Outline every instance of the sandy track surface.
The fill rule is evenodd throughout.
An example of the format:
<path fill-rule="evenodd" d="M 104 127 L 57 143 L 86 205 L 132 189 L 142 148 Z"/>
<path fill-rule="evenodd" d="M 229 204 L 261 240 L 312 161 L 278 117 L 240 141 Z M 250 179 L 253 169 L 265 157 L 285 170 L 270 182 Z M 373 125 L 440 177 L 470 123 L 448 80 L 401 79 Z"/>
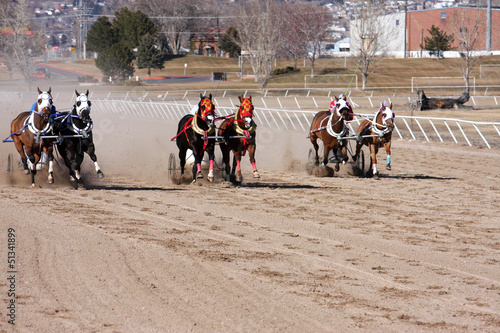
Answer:
<path fill-rule="evenodd" d="M 119 119 L 104 130 L 108 115 L 95 115 L 96 125 L 104 139 L 98 141 L 98 155 L 106 177 L 100 182 L 86 163 L 87 190 L 72 190 L 65 170 L 57 170 L 56 185 L 45 184 L 43 172 L 36 178 L 41 187 L 32 189 L 28 178 L 19 169 L 10 174 L 5 173 L 5 156 L 14 150 L 6 144 L 1 147 L 0 218 L 3 233 L 0 253 L 4 273 L 0 283 L 2 310 L 0 330 L 26 332 L 323 332 L 361 331 L 372 332 L 466 331 L 497 332 L 500 325 L 500 232 L 498 223 L 500 196 L 500 155 L 497 150 L 478 149 L 454 145 L 397 140 L 393 144 L 392 171 L 383 170 L 380 181 L 348 175 L 346 166 L 332 178 L 319 178 L 306 174 L 305 166 L 310 145 L 303 133 L 279 132 L 262 136 L 256 157 L 262 179 L 253 181 L 248 160 L 243 163 L 245 180 L 240 187 L 225 182 L 173 185 L 166 178 L 166 160 L 175 147 L 170 141 L 175 124 L 164 126 L 153 121 L 134 120 L 132 129 L 130 119 Z M 16 230 L 17 277 L 16 284 L 16 327 L 7 323 L 7 228 Z M 155 135 L 129 135 L 147 130 Z"/>

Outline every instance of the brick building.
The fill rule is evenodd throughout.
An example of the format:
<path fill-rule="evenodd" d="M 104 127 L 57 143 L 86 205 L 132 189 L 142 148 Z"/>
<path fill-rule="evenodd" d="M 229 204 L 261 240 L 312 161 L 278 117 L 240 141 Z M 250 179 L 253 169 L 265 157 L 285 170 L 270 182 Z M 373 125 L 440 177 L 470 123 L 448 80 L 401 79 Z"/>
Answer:
<path fill-rule="evenodd" d="M 452 8 L 429 9 L 408 12 L 407 17 L 407 48 L 409 52 L 420 51 L 420 44 L 424 44 L 424 38 L 430 36 L 428 30 L 434 25 L 448 34 L 454 34 L 456 36 L 456 30 L 467 28 L 459 26 L 461 21 L 462 13 L 464 18 L 469 19 L 472 25 L 477 17 L 482 24 L 478 38 L 477 51 L 482 51 L 486 50 L 486 20 L 487 10 L 484 8 L 480 9 L 464 7 L 454 7 Z M 500 37 L 498 33 L 500 30 L 500 10 L 496 9 L 492 9 L 491 18 L 491 51 L 500 51 Z M 452 46 L 457 48 L 459 42 L 455 39 Z"/>
<path fill-rule="evenodd" d="M 230 56 L 225 52 L 220 50 L 219 41 L 219 37 L 225 34 L 226 30 L 225 28 L 218 29 L 214 28 L 208 28 L 204 33 L 200 33 L 193 36 L 190 41 L 190 47 L 192 51 L 196 54 L 200 55 L 220 57 L 220 56 L 228 58 Z"/>
<path fill-rule="evenodd" d="M 407 56 L 412 57 L 429 57 L 428 51 L 422 51 L 420 45 L 424 43 L 424 37 L 431 37 L 428 31 L 433 25 L 444 31 L 449 35 L 455 35 L 455 39 L 452 46 L 458 48 L 457 30 L 469 29 L 470 25 L 460 26 L 461 17 L 466 17 L 472 25 L 478 16 L 481 23 L 481 28 L 479 33 L 476 51 L 480 51 L 484 53 L 486 49 L 486 20 L 487 10 L 484 8 L 479 9 L 468 7 L 453 7 L 449 8 L 437 8 L 408 11 L 405 18 L 405 13 L 398 13 L 381 16 L 377 18 L 379 29 L 381 29 L 381 35 L 383 40 L 391 40 L 383 50 L 389 55 L 403 58 L 406 44 Z M 492 9 L 491 22 L 491 50 L 490 54 L 500 54 L 500 37 L 498 33 L 500 30 L 500 9 L 496 8 Z M 356 52 L 363 41 L 356 32 L 360 21 L 352 20 L 351 25 L 351 52 Z M 456 51 L 448 51 L 444 53 L 446 57 L 457 57 L 461 55 Z M 406 42 L 405 39 L 405 21 L 406 23 Z"/>

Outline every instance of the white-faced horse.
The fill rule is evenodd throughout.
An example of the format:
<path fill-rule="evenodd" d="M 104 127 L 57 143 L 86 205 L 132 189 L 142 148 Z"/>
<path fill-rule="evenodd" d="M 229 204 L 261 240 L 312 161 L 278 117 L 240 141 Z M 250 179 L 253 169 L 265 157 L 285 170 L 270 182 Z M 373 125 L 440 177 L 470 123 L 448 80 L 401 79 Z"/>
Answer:
<path fill-rule="evenodd" d="M 392 109 L 392 103 L 389 105 L 383 103 L 375 115 L 372 120 L 366 119 L 359 125 L 357 133 L 359 138 L 356 147 L 356 153 L 353 159 L 356 160 L 363 145 L 369 146 L 374 179 L 378 179 L 379 177 L 377 166 L 377 161 L 376 157 L 379 148 L 384 147 L 387 154 L 387 160 L 386 169 L 391 171 L 391 146 L 392 132 L 394 128 L 394 121 L 395 115 Z"/>
<path fill-rule="evenodd" d="M 43 92 L 38 87 L 38 98 L 30 112 L 21 112 L 11 123 L 11 136 L 16 148 L 20 155 L 24 168 L 26 174 L 31 173 L 32 186 L 35 187 L 35 176 L 37 172 L 36 166 L 40 159 L 43 151 L 48 157 L 49 167 L 48 171 L 49 173 L 47 181 L 53 184 L 53 139 L 49 138 L 43 138 L 43 136 L 52 134 L 52 116 L 55 111 L 51 94 L 51 88 Z"/>
<path fill-rule="evenodd" d="M 63 138 L 58 146 L 58 150 L 65 162 L 69 170 L 71 178 L 77 181 L 77 185 L 83 186 L 83 180 L 80 173 L 80 167 L 84 157 L 84 153 L 88 154 L 94 164 L 95 170 L 99 178 L 105 177 L 97 161 L 97 157 L 95 153 L 95 147 L 93 141 L 93 133 L 92 135 L 93 123 L 90 116 L 91 106 L 91 102 L 89 99 L 89 91 L 80 94 L 75 90 L 77 98 L 70 112 L 58 117 L 60 119 L 57 123 L 56 127 L 59 133 Z"/>

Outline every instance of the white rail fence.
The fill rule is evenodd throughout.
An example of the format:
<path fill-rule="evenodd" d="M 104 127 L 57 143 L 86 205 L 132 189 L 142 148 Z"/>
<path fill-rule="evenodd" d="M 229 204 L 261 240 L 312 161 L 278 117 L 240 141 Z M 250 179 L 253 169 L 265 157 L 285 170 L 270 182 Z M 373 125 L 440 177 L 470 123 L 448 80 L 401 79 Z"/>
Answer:
<path fill-rule="evenodd" d="M 265 108 L 289 110 L 326 110 L 334 96 L 345 92 L 345 89 L 307 89 L 295 88 L 293 89 L 268 89 L 264 90 L 252 89 L 227 89 L 214 92 L 206 90 L 156 91 L 90 91 L 90 100 L 108 100 L 115 101 L 120 100 L 138 102 L 160 102 L 186 104 L 198 104 L 200 93 L 204 95 L 213 94 L 216 107 L 233 107 L 238 95 L 248 96 L 252 95 L 254 105 L 258 108 Z M 417 95 L 408 95 L 408 91 L 403 92 L 401 87 L 373 89 L 370 96 L 357 96 L 354 90 L 347 96 L 355 108 L 371 108 L 378 107 L 383 101 L 392 102 L 398 109 L 411 107 L 416 103 Z M 490 94 L 498 92 L 497 86 L 485 87 L 484 93 L 472 95 L 466 105 L 483 108 L 487 107 L 494 108 L 499 107 L 500 96 Z M 0 100 L 13 101 L 22 101 L 30 102 L 36 98 L 35 92 L 24 93 L 16 92 L 0 91 Z M 56 91 L 52 94 L 58 107 L 72 106 L 74 102 L 74 93 L 64 97 Z M 436 89 L 432 95 L 426 90 L 427 96 L 442 98 L 455 98 L 460 95 L 462 91 L 457 91 L 457 96 L 443 95 Z"/>
<path fill-rule="evenodd" d="M 500 122 L 477 122 L 448 118 L 442 118 L 407 116 L 396 116 L 394 135 L 402 139 L 463 143 L 473 146 L 492 148 L 500 148 Z M 196 104 L 185 104 L 161 102 L 136 102 L 120 100 L 92 100 L 95 110 L 123 115 L 160 119 L 177 122 L 186 114 L 191 113 Z M 257 124 L 275 130 L 291 130 L 308 132 L 313 116 L 318 111 L 302 110 L 298 109 L 292 110 L 256 107 L 254 113 Z M 232 114 L 236 110 L 235 106 L 225 106 L 217 105 L 217 115 L 226 116 Z M 357 127 L 365 117 L 373 116 L 373 114 L 362 114 L 361 117 L 357 117 L 349 124 L 351 133 L 356 133 Z"/>

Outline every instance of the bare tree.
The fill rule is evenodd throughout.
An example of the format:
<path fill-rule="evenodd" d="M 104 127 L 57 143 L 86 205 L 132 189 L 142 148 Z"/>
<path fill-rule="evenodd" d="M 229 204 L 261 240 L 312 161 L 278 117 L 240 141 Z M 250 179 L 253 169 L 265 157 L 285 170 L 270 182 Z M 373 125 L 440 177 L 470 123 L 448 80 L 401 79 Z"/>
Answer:
<path fill-rule="evenodd" d="M 478 62 L 485 52 L 479 51 L 479 44 L 485 33 L 485 20 L 486 22 L 485 10 L 463 9 L 458 9 L 453 16 L 451 28 L 458 43 L 458 50 L 463 61 L 457 68 L 465 80 L 465 91 L 469 93 L 470 91 L 470 86 L 469 82 L 471 70 Z"/>
<path fill-rule="evenodd" d="M 292 59 L 294 62 L 294 69 L 296 69 L 298 60 L 306 57 L 307 47 L 307 41 L 299 37 L 299 30 L 293 19 L 294 9 L 292 5 L 286 5 L 281 12 L 282 16 L 281 48 L 279 51 L 279 55 L 284 58 L 288 59 Z"/>
<path fill-rule="evenodd" d="M 374 73 L 382 60 L 387 57 L 386 50 L 389 44 L 393 39 L 393 32 L 389 24 L 389 17 L 383 15 L 385 11 L 385 1 L 375 0 L 359 2 L 355 13 L 356 19 L 351 21 L 350 33 L 351 47 L 351 51 L 353 55 L 358 61 L 358 67 L 362 75 L 362 89 L 366 91 L 367 79 L 370 74 Z"/>
<path fill-rule="evenodd" d="M 150 16 L 158 25 L 160 36 L 166 38 L 168 44 L 171 50 L 175 54 L 177 55 L 184 41 L 185 42 L 194 31 L 199 31 L 204 24 L 204 20 L 197 19 L 203 11 L 203 6 L 204 2 L 201 0 L 140 0 L 137 7 Z"/>
<path fill-rule="evenodd" d="M 6 28 L 0 42 L 3 57 L 12 77 L 12 71 L 18 70 L 26 81 L 30 81 L 34 65 L 32 60 L 36 56 L 41 55 L 46 35 L 34 33 L 30 28 L 32 27 L 31 16 L 31 12 L 29 6 L 28 1 L 24 0 L 20 0 L 16 2 L 2 0 L 0 3 L 0 19 L 2 26 Z"/>
<path fill-rule="evenodd" d="M 286 26 L 285 36 L 287 36 L 289 51 L 296 55 L 303 54 L 311 61 L 311 76 L 314 76 L 314 68 L 315 60 L 319 55 L 321 44 L 325 39 L 327 35 L 327 30 L 332 21 L 332 15 L 322 7 L 316 4 L 304 3 L 297 3 L 287 7 L 285 18 Z"/>
<path fill-rule="evenodd" d="M 238 9 L 239 18 L 235 20 L 234 24 L 239 34 L 239 40 L 234 41 L 241 47 L 242 53 L 247 52 L 255 77 L 255 83 L 260 81 L 262 89 L 266 86 L 270 77 L 272 69 L 272 63 L 276 56 L 280 43 L 281 16 L 278 10 L 277 5 L 273 5 L 272 1 L 268 0 L 253 0 L 241 4 Z"/>

